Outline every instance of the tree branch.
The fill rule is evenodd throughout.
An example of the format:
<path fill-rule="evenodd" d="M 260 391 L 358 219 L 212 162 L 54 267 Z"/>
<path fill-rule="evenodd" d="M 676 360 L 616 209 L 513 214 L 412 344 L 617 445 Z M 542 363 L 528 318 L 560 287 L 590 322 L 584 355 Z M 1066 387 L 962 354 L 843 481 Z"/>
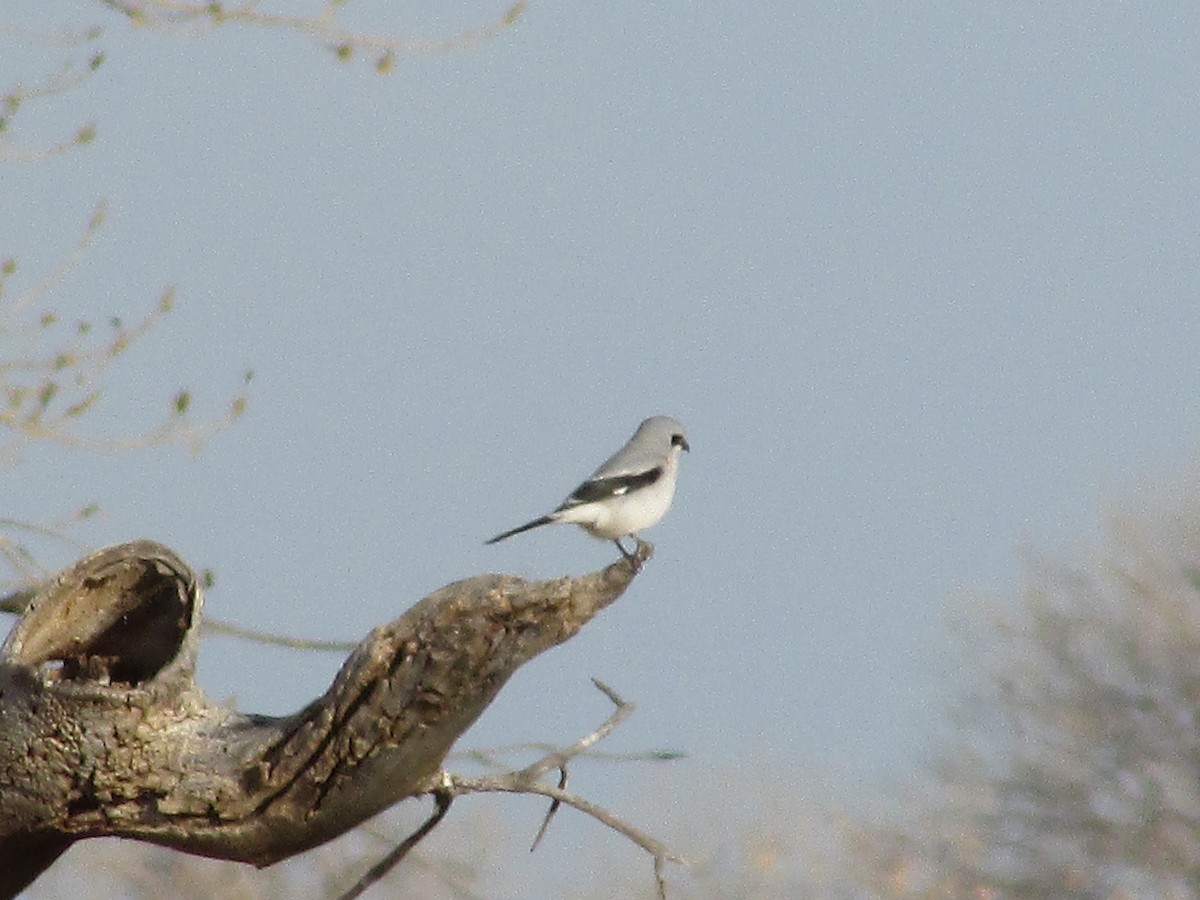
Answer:
<path fill-rule="evenodd" d="M 626 837 L 652 856 L 659 896 L 665 900 L 666 890 L 663 869 L 667 862 L 686 864 L 685 859 L 671 852 L 664 844 L 600 806 L 567 791 L 568 763 L 605 738 L 633 713 L 635 705 L 624 700 L 603 682 L 593 678 L 593 682 L 617 707 L 605 722 L 570 747 L 551 751 L 524 769 L 506 773 L 469 778 L 443 772 L 427 791 L 436 795 L 446 794 L 449 801 L 466 794 L 488 792 L 535 794 L 551 798 L 552 803 L 531 847 L 536 850 L 560 804 L 564 803 L 592 817 Z M 560 773 L 558 786 L 547 785 L 538 780 L 546 773 L 557 769 Z"/>
<path fill-rule="evenodd" d="M 425 598 L 394 622 L 375 628 L 349 657 L 327 692 L 293 715 L 275 718 L 235 712 L 212 703 L 193 680 L 203 598 L 197 578 L 180 558 L 162 545 L 141 541 L 101 550 L 64 571 L 37 591 L 0 651 L 0 897 L 11 897 L 40 874 L 72 841 L 95 836 L 121 836 L 168 846 L 189 853 L 265 866 L 326 842 L 400 800 L 438 791 L 445 754 L 522 664 L 570 637 L 624 592 L 651 551 L 577 578 L 537 581 L 502 575 L 482 575 L 449 585 Z M 514 781 L 452 780 L 447 791 L 514 790 Z M 526 784 L 524 792 L 541 793 L 607 820 L 583 801 L 542 785 Z M 644 836 L 637 842 L 658 857 L 670 857 Z M 557 756 L 539 771 L 559 766 Z"/>

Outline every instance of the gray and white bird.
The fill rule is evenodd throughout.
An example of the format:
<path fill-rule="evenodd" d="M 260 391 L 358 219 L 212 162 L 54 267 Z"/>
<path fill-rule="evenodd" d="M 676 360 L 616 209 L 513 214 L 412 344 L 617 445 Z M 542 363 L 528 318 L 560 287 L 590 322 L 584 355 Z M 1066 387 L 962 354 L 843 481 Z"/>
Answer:
<path fill-rule="evenodd" d="M 639 532 L 656 524 L 665 516 L 673 500 L 681 453 L 690 449 L 683 426 L 670 416 L 655 416 L 644 421 L 625 445 L 601 465 L 552 512 L 494 537 L 485 543 L 492 544 L 537 527 L 552 524 L 577 524 L 594 537 L 613 541 L 626 558 L 633 558 L 620 541 L 623 536 L 633 536 L 636 542 Z"/>

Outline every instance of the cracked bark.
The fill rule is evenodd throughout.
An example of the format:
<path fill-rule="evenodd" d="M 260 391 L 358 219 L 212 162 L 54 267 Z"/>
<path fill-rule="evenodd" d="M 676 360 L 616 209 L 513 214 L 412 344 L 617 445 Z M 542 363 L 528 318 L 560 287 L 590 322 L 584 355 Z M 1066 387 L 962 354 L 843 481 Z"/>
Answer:
<path fill-rule="evenodd" d="M 579 578 L 533 581 L 505 575 L 482 575 L 449 585 L 423 599 L 396 620 L 373 630 L 349 657 L 325 694 L 291 716 L 269 717 L 240 713 L 211 702 L 193 680 L 203 596 L 193 571 L 168 548 L 141 540 L 101 550 L 71 566 L 35 593 L 0 651 L 0 897 L 15 896 L 76 840 L 100 835 L 139 839 L 195 854 L 266 866 L 326 842 L 399 801 L 435 788 L 444 756 L 522 663 L 569 638 L 624 592 L 651 550 Z"/>

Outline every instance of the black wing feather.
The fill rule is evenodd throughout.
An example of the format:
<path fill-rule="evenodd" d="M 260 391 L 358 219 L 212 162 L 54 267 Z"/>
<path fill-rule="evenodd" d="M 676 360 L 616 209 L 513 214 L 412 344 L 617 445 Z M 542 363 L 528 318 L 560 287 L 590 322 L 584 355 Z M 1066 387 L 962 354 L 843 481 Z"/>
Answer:
<path fill-rule="evenodd" d="M 590 480 L 582 484 L 564 501 L 559 510 L 594 502 L 620 495 L 654 484 L 662 477 L 664 467 L 657 467 L 643 472 Z"/>

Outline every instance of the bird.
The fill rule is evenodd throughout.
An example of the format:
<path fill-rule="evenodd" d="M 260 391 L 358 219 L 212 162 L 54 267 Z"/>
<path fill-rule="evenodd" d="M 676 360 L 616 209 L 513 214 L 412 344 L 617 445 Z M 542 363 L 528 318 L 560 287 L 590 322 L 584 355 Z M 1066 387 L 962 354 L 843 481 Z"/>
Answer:
<path fill-rule="evenodd" d="M 690 449 L 685 430 L 680 422 L 668 416 L 658 415 L 644 420 L 626 444 L 603 463 L 553 511 L 527 523 L 497 535 L 484 543 L 490 545 L 538 527 L 553 524 L 576 524 L 596 538 L 613 541 L 626 559 L 633 559 L 635 554 L 627 551 L 621 541 L 621 537 L 632 536 L 639 545 L 638 533 L 658 523 L 666 514 L 673 500 L 681 454 Z"/>

